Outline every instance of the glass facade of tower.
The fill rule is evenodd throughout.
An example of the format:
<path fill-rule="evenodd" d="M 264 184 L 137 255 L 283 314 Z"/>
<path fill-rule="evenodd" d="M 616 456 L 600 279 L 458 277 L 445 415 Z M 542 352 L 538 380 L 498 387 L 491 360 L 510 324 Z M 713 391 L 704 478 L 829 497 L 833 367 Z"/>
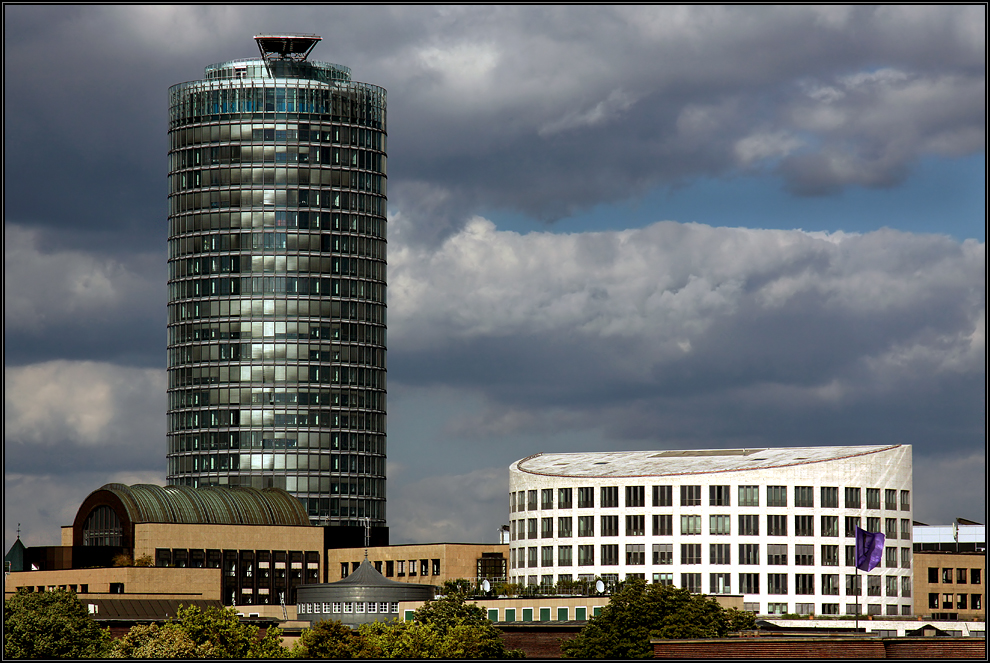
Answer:
<path fill-rule="evenodd" d="M 205 79 L 170 87 L 169 145 L 168 484 L 193 486 L 218 485 L 284 488 L 304 502 L 313 523 L 355 525 L 368 516 L 372 525 L 385 525 L 386 397 L 386 97 L 383 88 L 351 81 L 348 68 L 328 63 L 263 59 L 231 61 L 206 67 Z"/>

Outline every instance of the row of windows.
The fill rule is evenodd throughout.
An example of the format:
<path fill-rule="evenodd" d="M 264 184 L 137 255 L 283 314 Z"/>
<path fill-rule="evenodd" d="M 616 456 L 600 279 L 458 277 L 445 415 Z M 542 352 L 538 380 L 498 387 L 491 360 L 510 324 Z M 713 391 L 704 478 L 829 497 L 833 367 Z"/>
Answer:
<path fill-rule="evenodd" d="M 185 212 L 204 211 L 217 211 L 233 208 L 286 208 L 307 207 L 311 208 L 365 213 L 383 217 L 387 215 L 387 204 L 384 196 L 377 194 L 342 191 L 331 191 L 320 188 L 288 190 L 284 188 L 260 189 L 244 189 L 235 188 L 185 193 L 171 193 L 168 198 L 168 212 L 170 217 Z"/>
<path fill-rule="evenodd" d="M 742 565 L 768 565 L 787 566 L 791 560 L 795 566 L 815 566 L 815 546 L 810 544 L 796 544 L 793 548 L 793 559 L 789 555 L 789 544 L 769 544 L 765 546 L 766 555 L 763 559 L 760 554 L 760 544 L 738 544 L 736 563 Z M 574 564 L 574 546 L 557 546 L 553 546 L 519 547 L 510 549 L 510 562 L 513 568 L 537 565 L 537 553 L 539 552 L 539 566 L 570 566 Z M 671 543 L 652 544 L 651 564 L 656 565 L 673 565 L 675 550 L 679 550 L 678 564 L 700 564 L 704 562 L 702 544 L 682 544 L 677 548 Z M 712 565 L 732 565 L 732 544 L 709 544 L 708 563 Z M 624 549 L 624 564 L 629 565 L 647 565 L 647 544 L 625 544 Z M 840 547 L 836 545 L 820 545 L 820 566 L 839 566 Z M 602 565 L 618 565 L 620 546 L 616 544 L 600 544 Z M 578 565 L 594 565 L 595 544 L 578 545 Z M 886 568 L 898 568 L 898 548 L 892 547 L 886 549 Z M 855 545 L 845 546 L 845 566 L 856 567 Z M 900 548 L 901 568 L 910 568 L 911 548 Z"/>
<path fill-rule="evenodd" d="M 576 489 L 570 488 L 527 490 L 510 493 L 510 508 L 512 512 L 542 509 L 571 509 L 576 502 L 578 508 L 595 508 L 595 487 L 580 487 Z M 702 485 L 679 485 L 679 506 L 702 506 Z M 708 506 L 731 506 L 731 485 L 716 486 L 708 486 Z M 760 487 L 756 485 L 741 485 L 737 487 L 738 506 L 760 506 Z M 788 507 L 788 488 L 784 486 L 766 486 L 766 507 Z M 652 486 L 652 504 L 656 507 L 674 506 L 675 486 Z M 643 507 L 646 503 L 646 486 L 624 486 L 624 507 Z M 794 486 L 793 491 L 793 506 L 798 507 L 814 507 L 815 488 L 810 486 Z M 599 508 L 619 508 L 620 489 L 616 486 L 599 487 Z M 823 508 L 839 508 L 839 487 L 821 487 L 819 506 Z M 844 508 L 862 508 L 862 488 L 847 486 L 844 490 Z M 881 509 L 881 489 L 866 488 L 866 509 Z M 898 490 L 884 489 L 883 509 L 896 510 Z M 900 510 L 910 510 L 910 490 L 900 490 Z"/>
<path fill-rule="evenodd" d="M 384 175 L 327 167 L 291 165 L 287 167 L 231 167 L 184 171 L 168 175 L 168 193 L 172 195 L 187 191 L 221 187 L 221 191 L 228 187 L 239 188 L 244 193 L 254 186 L 274 185 L 280 187 L 300 187 L 295 194 L 286 196 L 286 205 L 290 207 L 321 207 L 312 191 L 322 191 L 325 196 L 331 194 L 329 190 L 352 189 L 369 192 L 382 196 L 387 195 L 387 180 Z M 306 186 L 319 188 L 309 190 Z"/>
<path fill-rule="evenodd" d="M 369 345 L 385 345 L 385 328 L 354 323 L 337 322 L 329 325 L 275 319 L 263 321 L 237 321 L 173 324 L 169 326 L 169 346 L 180 343 L 211 340 L 240 339 L 321 339 Z M 318 311 L 331 309 L 331 303 L 307 300 L 249 300 L 261 302 L 257 309 L 264 311 L 265 317 L 294 317 L 294 311 L 300 311 L 300 315 L 316 317 Z"/>
<path fill-rule="evenodd" d="M 174 432 L 193 429 L 247 426 L 262 427 L 316 427 L 359 430 L 384 433 L 385 413 L 321 410 L 281 412 L 264 410 L 214 409 L 216 410 L 191 410 L 168 413 L 169 430 Z"/>
<path fill-rule="evenodd" d="M 169 409 L 215 405 L 239 404 L 270 405 L 288 406 L 325 405 L 349 408 L 365 408 L 384 411 L 386 396 L 383 392 L 358 389 L 319 389 L 299 391 L 285 388 L 264 387 L 260 388 L 230 389 L 197 389 L 175 390 L 169 392 Z"/>
<path fill-rule="evenodd" d="M 738 528 L 735 534 L 742 536 L 761 536 L 761 519 L 765 524 L 763 535 L 815 537 L 816 517 L 809 515 L 805 516 L 738 514 L 737 519 Z M 515 519 L 510 521 L 510 539 L 569 537 L 573 535 L 573 516 L 564 516 L 543 518 Z M 625 515 L 622 521 L 618 515 L 598 515 L 599 528 L 597 536 L 620 536 L 620 523 L 625 524 L 621 532 L 626 536 L 646 536 L 647 516 L 641 514 Z M 898 539 L 898 520 L 900 524 L 900 538 L 911 539 L 911 519 L 868 517 L 866 521 L 866 531 L 884 532 L 888 539 Z M 652 536 L 671 536 L 675 534 L 675 516 L 667 514 L 651 514 L 650 519 Z M 708 535 L 732 535 L 732 515 L 708 515 Z M 682 535 L 703 535 L 703 517 L 699 515 L 680 515 L 678 532 Z M 823 515 L 819 521 L 819 536 L 839 537 L 840 517 Z M 577 516 L 577 536 L 596 537 L 596 516 Z M 864 525 L 860 516 L 845 516 L 843 520 L 845 537 L 855 537 L 857 528 Z M 792 517 L 794 526 L 791 531 L 788 526 Z"/>
<path fill-rule="evenodd" d="M 297 611 L 298 615 L 309 614 L 386 614 L 399 614 L 399 602 L 376 602 L 372 601 L 364 602 L 337 602 L 309 603 L 298 603 Z"/>
<path fill-rule="evenodd" d="M 169 173 L 184 169 L 259 163 L 307 163 L 351 166 L 384 173 L 385 154 L 357 148 L 337 147 L 304 144 L 311 141 L 298 140 L 298 136 L 294 139 L 288 139 L 264 141 L 256 136 L 262 136 L 265 130 L 260 129 L 244 142 L 179 149 L 169 152 Z M 273 135 L 291 133 L 283 130 L 270 130 Z"/>
<path fill-rule="evenodd" d="M 331 367 L 284 365 L 244 365 L 226 366 L 216 367 L 170 368 L 168 372 L 169 388 L 209 384 L 260 383 L 304 384 L 311 383 L 349 385 L 381 389 L 385 389 L 385 371 L 380 369 L 353 367 Z"/>
<path fill-rule="evenodd" d="M 408 577 L 425 576 L 441 576 L 441 560 L 437 558 L 432 559 L 408 560 L 408 566 L 406 560 L 389 560 L 384 562 L 380 561 L 374 561 L 374 568 L 386 577 L 406 577 L 408 572 Z M 341 579 L 348 577 L 349 573 L 358 569 L 361 563 L 357 561 L 340 563 Z"/>
<path fill-rule="evenodd" d="M 357 364 L 381 368 L 385 368 L 385 350 L 381 348 L 360 346 L 338 345 L 317 345 L 286 343 L 223 343 L 217 344 L 177 345 L 169 348 L 168 355 L 168 363 L 170 367 L 208 362 L 250 361 L 303 361 L 340 364 Z"/>
<path fill-rule="evenodd" d="M 241 233 L 217 233 L 174 237 L 169 240 L 169 258 L 198 253 L 209 253 L 223 251 L 253 250 L 258 251 L 297 251 L 330 252 L 344 254 L 353 254 L 381 259 L 385 258 L 385 241 L 366 236 L 328 233 L 270 232 L 245 232 Z M 238 258 L 244 260 L 249 260 L 247 255 Z"/>
<path fill-rule="evenodd" d="M 170 433 L 168 443 L 168 453 L 238 449 L 316 449 L 357 451 L 384 454 L 386 447 L 386 439 L 384 435 L 371 433 L 290 431 L 234 431 L 190 433 L 181 434 Z"/>
<path fill-rule="evenodd" d="M 369 148 L 379 151 L 387 151 L 387 135 L 380 131 L 342 125 L 296 124 L 244 124 L 212 123 L 206 126 L 181 129 L 170 132 L 170 149 L 174 150 L 191 145 L 237 141 L 266 142 L 296 142 L 329 143 Z M 222 89 L 221 94 L 230 91 Z"/>
<path fill-rule="evenodd" d="M 198 309 L 189 308 L 192 304 L 201 303 L 205 297 L 229 297 L 246 296 L 263 297 L 282 296 L 293 297 L 322 296 L 319 309 L 326 302 L 332 316 L 338 319 L 385 320 L 385 285 L 380 283 L 337 279 L 284 276 L 253 276 L 255 277 L 206 278 L 169 282 L 169 302 L 184 308 L 177 314 L 200 317 L 205 307 Z M 265 299 L 250 300 L 236 299 L 229 304 L 227 315 L 231 317 L 247 316 L 262 317 Z M 366 309 L 363 301 L 331 300 L 328 297 L 346 297 L 352 293 L 358 298 L 370 300 Z M 179 300 L 193 300 L 182 305 Z"/>
<path fill-rule="evenodd" d="M 350 521 L 341 521 L 341 525 L 365 526 L 366 522 L 355 519 L 371 518 L 372 525 L 384 525 L 386 509 L 384 490 L 381 490 L 379 498 L 369 499 L 310 497 L 297 496 L 304 505 L 311 520 L 320 520 L 330 518 L 336 518 L 341 519 L 350 518 Z M 310 478 L 310 492 L 325 494 L 329 491 L 324 488 L 321 478 L 320 490 L 316 489 L 313 478 Z M 291 488 L 294 477 L 286 477 L 286 489 L 290 492 L 297 493 L 306 492 L 302 486 L 297 491 Z M 364 481 L 378 482 L 382 480 L 376 479 L 368 479 Z"/>
<path fill-rule="evenodd" d="M 337 473 L 346 473 L 376 476 L 384 476 L 385 468 L 385 458 L 380 456 L 345 455 L 331 454 L 246 454 L 199 454 L 187 456 L 170 456 L 168 460 L 168 471 L 170 475 L 234 471 L 293 470 L 319 470 Z M 331 493 L 340 492 L 335 481 L 331 486 Z M 344 494 L 348 494 L 347 483 L 341 484 Z M 351 494 L 358 494 L 355 486 Z M 379 496 L 373 491 L 371 496 Z"/>
<path fill-rule="evenodd" d="M 929 593 L 928 607 L 932 609 L 953 610 L 982 610 L 982 594 Z"/>
<path fill-rule="evenodd" d="M 937 584 L 940 582 L 944 584 L 981 584 L 982 580 L 982 569 L 976 568 L 946 568 L 928 567 L 928 582 L 932 584 Z"/>
<path fill-rule="evenodd" d="M 220 476 L 204 474 L 197 476 L 168 476 L 168 485 L 185 485 L 193 487 L 204 487 L 214 485 L 253 487 L 259 489 L 274 487 L 281 488 L 297 496 L 303 504 L 311 518 L 326 517 L 362 517 L 383 518 L 385 496 L 384 479 L 368 477 L 359 477 L 349 482 L 340 482 L 338 477 L 297 476 L 282 474 L 225 474 Z M 313 493 L 324 496 L 330 493 L 341 497 L 306 497 L 298 494 Z M 342 497 L 352 494 L 356 497 Z M 355 521 L 354 525 L 364 525 Z M 368 499 L 356 499 L 363 496 Z"/>
<path fill-rule="evenodd" d="M 364 259 L 351 257 L 304 255 L 288 255 L 282 256 L 266 255 L 233 254 L 198 258 L 180 259 L 169 261 L 170 282 L 183 277 L 217 274 L 273 274 L 308 273 L 353 276 L 384 282 L 385 278 L 385 259 Z M 318 288 L 310 285 L 311 294 L 332 294 L 338 291 L 342 297 L 344 292 L 333 285 L 333 281 L 324 280 Z M 265 281 L 271 284 L 265 291 L 276 292 L 273 281 Z M 221 294 L 218 288 L 211 293 L 208 289 L 203 294 Z M 245 292 L 248 293 L 257 288 L 245 285 Z M 287 292 L 284 285 L 280 290 L 283 294 Z"/>
<path fill-rule="evenodd" d="M 342 213 L 335 213 L 312 211 L 280 210 L 262 211 L 192 213 L 169 217 L 169 234 L 170 238 L 190 232 L 247 228 L 263 228 L 329 230 L 357 233 L 385 238 L 387 222 L 385 218 L 381 217 Z"/>

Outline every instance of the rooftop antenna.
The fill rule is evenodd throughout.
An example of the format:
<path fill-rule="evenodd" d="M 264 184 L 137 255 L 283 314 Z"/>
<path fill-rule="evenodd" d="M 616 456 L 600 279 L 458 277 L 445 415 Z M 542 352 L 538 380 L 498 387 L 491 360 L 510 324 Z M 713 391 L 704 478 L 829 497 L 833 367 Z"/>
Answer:
<path fill-rule="evenodd" d="M 322 40 L 321 36 L 304 34 L 264 34 L 254 36 L 269 76 L 272 77 L 271 62 L 278 60 L 285 61 L 301 62 L 305 61 L 317 43 Z"/>

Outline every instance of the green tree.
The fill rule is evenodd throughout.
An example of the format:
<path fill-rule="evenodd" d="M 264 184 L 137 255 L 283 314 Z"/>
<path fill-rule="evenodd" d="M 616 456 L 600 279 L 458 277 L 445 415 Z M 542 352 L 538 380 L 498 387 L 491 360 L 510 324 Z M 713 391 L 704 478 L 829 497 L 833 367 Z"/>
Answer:
<path fill-rule="evenodd" d="M 645 658 L 653 656 L 650 638 L 722 638 L 731 631 L 749 627 L 753 624 L 752 615 L 747 619 L 742 613 L 723 609 L 714 599 L 692 594 L 687 590 L 659 584 L 647 585 L 643 579 L 632 579 L 623 583 L 599 615 L 591 619 L 577 637 L 562 646 L 563 656 L 573 658 Z"/>
<path fill-rule="evenodd" d="M 314 623 L 311 627 L 304 630 L 293 648 L 291 653 L 293 657 L 304 658 L 329 659 L 346 659 L 355 658 L 360 647 L 350 627 L 343 624 L 338 620 L 325 620 Z"/>
<path fill-rule="evenodd" d="M 488 618 L 484 609 L 476 604 L 468 601 L 464 593 L 455 593 L 436 600 L 428 601 L 415 612 L 413 622 L 432 627 L 441 640 L 442 647 L 437 656 L 452 658 L 509 658 L 522 657 L 522 653 L 516 650 L 507 650 L 500 636 L 500 632 Z"/>
<path fill-rule="evenodd" d="M 94 658 L 102 656 L 108 649 L 111 641 L 108 631 L 100 628 L 74 593 L 63 590 L 34 593 L 20 590 L 5 602 L 4 617 L 4 658 Z"/>
<path fill-rule="evenodd" d="M 187 634 L 197 647 L 198 656 L 202 658 L 280 658 L 288 655 L 288 650 L 281 645 L 282 631 L 276 627 L 270 627 L 263 638 L 258 638 L 259 628 L 254 625 L 242 623 L 233 608 L 210 607 L 205 612 L 194 606 L 179 607 L 176 621 L 170 623 L 175 625 Z"/>
<path fill-rule="evenodd" d="M 115 641 L 108 654 L 108 658 L 157 659 L 185 659 L 198 658 L 199 652 L 197 646 L 185 631 L 172 622 L 161 626 L 155 624 L 134 626 L 121 638 Z"/>

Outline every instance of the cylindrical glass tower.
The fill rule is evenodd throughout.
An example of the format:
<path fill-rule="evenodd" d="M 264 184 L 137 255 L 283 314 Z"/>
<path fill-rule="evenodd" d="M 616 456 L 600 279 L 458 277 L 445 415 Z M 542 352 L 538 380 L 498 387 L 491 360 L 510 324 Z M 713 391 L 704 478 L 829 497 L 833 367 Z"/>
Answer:
<path fill-rule="evenodd" d="M 169 147 L 168 484 L 282 487 L 303 501 L 314 524 L 358 525 L 369 517 L 372 525 L 385 526 L 386 380 L 386 93 L 381 87 L 351 81 L 347 67 L 305 60 L 319 36 L 256 36 L 262 57 L 207 66 L 204 79 L 170 87 Z"/>

